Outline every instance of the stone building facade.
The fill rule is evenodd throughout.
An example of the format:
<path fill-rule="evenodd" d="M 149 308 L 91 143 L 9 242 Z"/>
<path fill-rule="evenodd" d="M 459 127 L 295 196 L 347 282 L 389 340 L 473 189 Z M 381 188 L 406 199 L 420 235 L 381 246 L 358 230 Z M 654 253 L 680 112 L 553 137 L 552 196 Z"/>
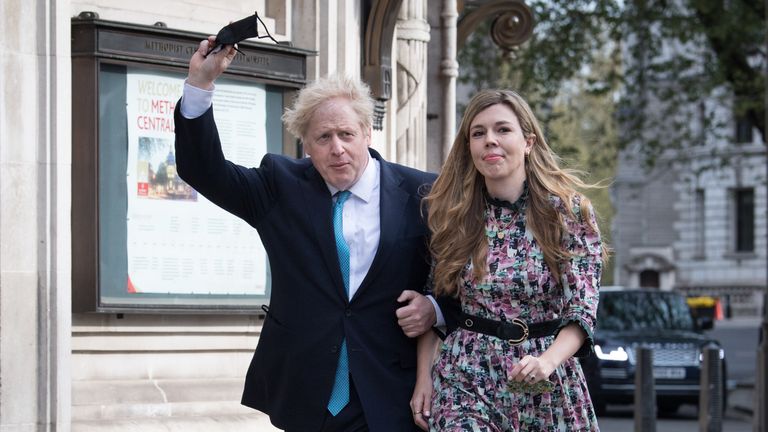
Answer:
<path fill-rule="evenodd" d="M 734 102 L 734 91 L 723 85 L 711 88 L 707 85 L 694 92 L 685 82 L 707 83 L 705 77 L 698 76 L 710 68 L 713 57 L 712 44 L 705 38 L 677 38 L 669 36 L 655 44 L 642 40 L 641 36 L 629 34 L 623 42 L 625 68 L 640 72 L 627 98 L 636 104 L 623 110 L 627 114 L 644 111 L 643 122 L 634 123 L 632 130 L 625 123 L 622 133 L 636 140 L 620 153 L 612 195 L 615 211 L 612 231 L 615 250 L 614 280 L 616 284 L 634 287 L 653 287 L 665 290 L 678 290 L 693 296 L 705 295 L 719 297 L 725 310 L 735 315 L 761 316 L 768 276 L 768 202 L 766 196 L 768 181 L 766 138 L 748 121 L 738 115 Z M 638 146 L 653 146 L 655 140 L 665 148 L 652 168 L 645 167 Z M 689 67 L 672 71 L 652 66 L 664 65 L 686 58 Z M 672 2 L 681 14 L 686 10 L 683 2 Z M 750 95 L 762 101 L 765 95 Z"/>
<path fill-rule="evenodd" d="M 636 159 L 629 157 L 629 149 L 620 158 L 612 193 L 616 213 L 613 220 L 613 238 L 616 284 L 632 287 L 653 287 L 665 290 L 679 290 L 691 296 L 705 295 L 719 297 L 726 312 L 738 316 L 760 316 L 767 279 L 768 204 L 766 200 L 767 168 L 766 146 L 757 130 L 739 121 L 727 107 L 709 102 L 718 120 L 725 126 L 717 135 L 708 134 L 683 150 L 665 154 L 653 169 L 648 170 Z"/>

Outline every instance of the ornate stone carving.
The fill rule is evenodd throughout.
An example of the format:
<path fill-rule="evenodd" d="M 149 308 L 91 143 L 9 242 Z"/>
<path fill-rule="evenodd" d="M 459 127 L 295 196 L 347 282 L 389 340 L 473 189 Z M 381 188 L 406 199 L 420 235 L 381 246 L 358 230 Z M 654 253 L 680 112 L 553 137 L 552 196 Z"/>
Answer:
<path fill-rule="evenodd" d="M 510 5 L 510 10 L 500 15 L 493 21 L 490 32 L 491 37 L 495 44 L 506 51 L 513 51 L 529 39 L 532 34 L 534 23 L 533 15 L 529 8 L 521 3 L 515 2 Z"/>
<path fill-rule="evenodd" d="M 391 69 L 392 53 L 392 42 L 394 34 L 396 19 L 396 11 L 400 10 L 401 0 L 379 0 L 374 2 L 367 18 L 363 51 L 364 56 L 363 77 L 370 87 L 374 98 L 377 102 L 374 124 L 377 130 L 381 129 L 385 111 L 385 102 L 391 98 L 392 73 Z"/>
<path fill-rule="evenodd" d="M 460 49 L 470 34 L 474 32 L 477 26 L 489 17 L 496 16 L 491 27 L 491 38 L 500 48 L 508 52 L 512 52 L 529 39 L 532 34 L 535 23 L 532 11 L 523 0 L 492 0 L 471 10 L 462 17 L 458 24 L 458 30 L 457 41 Z"/>

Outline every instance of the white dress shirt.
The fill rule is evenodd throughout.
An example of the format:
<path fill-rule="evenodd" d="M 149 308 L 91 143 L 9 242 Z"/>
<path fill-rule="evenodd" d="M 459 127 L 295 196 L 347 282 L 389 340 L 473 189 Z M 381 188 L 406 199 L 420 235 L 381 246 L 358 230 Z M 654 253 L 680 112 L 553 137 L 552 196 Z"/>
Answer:
<path fill-rule="evenodd" d="M 188 119 L 193 119 L 198 117 L 205 113 L 211 105 L 215 88 L 215 86 L 210 90 L 205 90 L 191 85 L 185 80 L 182 99 L 181 101 L 180 112 L 182 116 Z"/>
<path fill-rule="evenodd" d="M 380 237 L 380 170 L 379 161 L 368 155 L 368 161 L 366 167 L 360 178 L 349 190 L 351 194 L 343 207 L 343 235 L 349 247 L 350 254 L 349 299 L 352 299 L 369 270 L 378 248 Z M 339 190 L 330 184 L 326 183 L 331 194 L 335 195 Z"/>

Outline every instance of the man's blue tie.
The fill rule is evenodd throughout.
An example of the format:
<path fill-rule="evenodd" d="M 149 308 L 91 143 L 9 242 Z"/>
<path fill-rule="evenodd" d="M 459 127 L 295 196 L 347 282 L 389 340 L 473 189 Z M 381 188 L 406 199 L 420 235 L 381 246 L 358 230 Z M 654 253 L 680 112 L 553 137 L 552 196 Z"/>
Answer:
<path fill-rule="evenodd" d="M 340 267 L 346 292 L 349 296 L 349 275 L 350 267 L 349 258 L 350 254 L 349 247 L 344 238 L 343 233 L 343 205 L 350 195 L 350 191 L 341 191 L 336 195 L 337 197 L 333 213 L 333 224 L 335 240 L 338 254 Z M 347 347 L 346 340 L 344 339 L 341 346 L 334 384 L 329 402 L 327 407 L 330 413 L 335 416 L 349 403 L 349 371 Z"/>

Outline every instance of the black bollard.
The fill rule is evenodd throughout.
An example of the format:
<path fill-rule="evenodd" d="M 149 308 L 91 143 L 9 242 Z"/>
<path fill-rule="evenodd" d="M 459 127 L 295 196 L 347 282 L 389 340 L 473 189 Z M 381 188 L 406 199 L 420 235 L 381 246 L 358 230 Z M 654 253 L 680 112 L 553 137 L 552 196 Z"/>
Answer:
<path fill-rule="evenodd" d="M 768 293 L 765 293 L 763 303 L 763 320 L 760 329 L 760 337 L 757 354 L 756 377 L 755 391 L 756 395 L 754 402 L 753 427 L 753 432 L 764 432 L 768 430 Z"/>
<path fill-rule="evenodd" d="M 702 350 L 703 360 L 700 382 L 699 415 L 699 430 L 702 432 L 722 432 L 722 428 L 723 418 L 722 419 L 724 394 L 722 368 L 722 361 L 720 357 L 720 348 L 715 346 L 707 346 Z"/>
<path fill-rule="evenodd" d="M 653 372 L 653 353 L 652 349 L 645 347 L 636 347 L 636 354 L 635 386 L 634 403 L 634 432 L 656 432 L 656 396 Z"/>

